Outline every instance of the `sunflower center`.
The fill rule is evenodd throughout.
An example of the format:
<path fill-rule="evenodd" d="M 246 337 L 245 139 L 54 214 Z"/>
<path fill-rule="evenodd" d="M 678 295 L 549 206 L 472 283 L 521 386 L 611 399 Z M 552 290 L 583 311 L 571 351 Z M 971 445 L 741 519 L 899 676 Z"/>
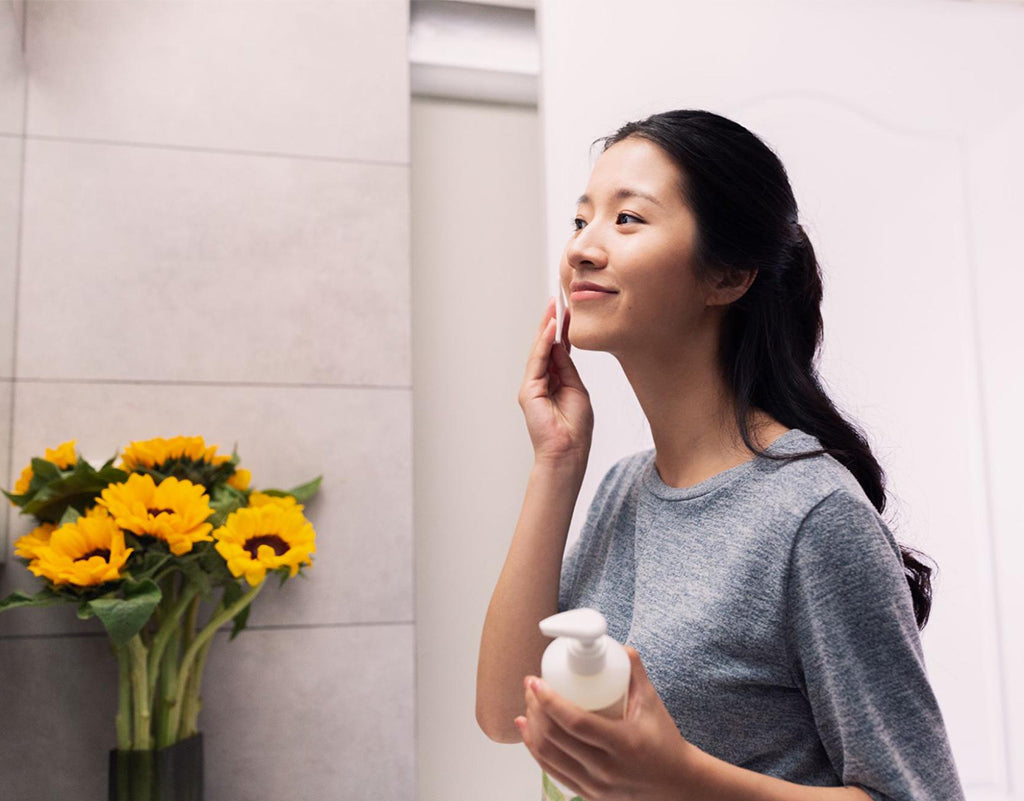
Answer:
<path fill-rule="evenodd" d="M 268 535 L 259 535 L 248 539 L 244 546 L 245 550 L 250 554 L 251 558 L 256 559 L 258 555 L 258 550 L 261 545 L 267 545 L 273 548 L 276 556 L 280 556 L 290 550 L 288 545 L 280 536 L 273 534 Z"/>
<path fill-rule="evenodd" d="M 167 508 L 148 508 L 147 510 L 151 515 L 155 516 L 161 513 L 169 513 L 173 514 L 174 510 Z"/>
<path fill-rule="evenodd" d="M 79 557 L 75 561 L 86 561 L 95 556 L 99 556 L 108 562 L 110 558 L 110 551 L 107 549 L 97 548 Z"/>

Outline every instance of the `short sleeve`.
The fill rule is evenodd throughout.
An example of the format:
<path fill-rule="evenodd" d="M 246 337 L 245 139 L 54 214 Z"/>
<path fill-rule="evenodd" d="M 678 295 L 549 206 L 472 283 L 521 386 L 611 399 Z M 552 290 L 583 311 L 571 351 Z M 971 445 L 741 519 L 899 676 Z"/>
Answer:
<path fill-rule="evenodd" d="M 578 537 L 569 544 L 563 554 L 560 576 L 558 604 L 558 613 L 577 607 L 577 579 L 581 562 L 586 551 L 595 546 L 595 535 L 605 531 L 602 521 L 608 507 L 608 502 L 623 473 L 626 463 L 635 457 L 627 456 L 620 459 L 605 472 L 588 507 L 587 516 Z"/>
<path fill-rule="evenodd" d="M 843 785 L 857 785 L 876 801 L 956 801 L 964 798 L 940 710 L 928 680 L 910 593 L 897 544 L 869 501 L 840 488 L 818 503 L 806 516 L 793 541 L 787 585 L 787 633 L 792 654 L 794 678 L 809 703 L 822 744 Z"/>

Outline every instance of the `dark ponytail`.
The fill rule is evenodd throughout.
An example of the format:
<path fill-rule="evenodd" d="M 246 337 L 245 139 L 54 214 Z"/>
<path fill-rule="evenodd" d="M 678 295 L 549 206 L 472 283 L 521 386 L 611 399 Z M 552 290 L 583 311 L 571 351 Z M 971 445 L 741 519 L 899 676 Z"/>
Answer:
<path fill-rule="evenodd" d="M 822 279 L 815 252 L 798 218 L 797 206 L 784 166 L 772 150 L 748 129 L 724 117 L 702 110 L 675 110 L 628 123 L 611 136 L 600 139 L 605 149 L 629 136 L 641 137 L 660 146 L 679 168 L 681 194 L 697 220 L 693 262 L 699 279 L 707 281 L 721 275 L 754 269 L 756 277 L 746 292 L 728 308 L 724 317 L 719 363 L 736 399 L 737 423 L 744 443 L 751 451 L 767 458 L 791 461 L 827 453 L 850 470 L 879 514 L 886 508 L 885 476 L 859 426 L 843 418 L 821 386 L 816 365 L 823 329 L 821 313 Z M 750 411 L 761 409 L 789 428 L 798 428 L 818 438 L 824 448 L 798 454 L 774 455 L 761 450 L 750 440 Z M 899 545 L 919 630 L 924 628 L 932 606 L 931 568 L 918 560 L 919 551 Z"/>

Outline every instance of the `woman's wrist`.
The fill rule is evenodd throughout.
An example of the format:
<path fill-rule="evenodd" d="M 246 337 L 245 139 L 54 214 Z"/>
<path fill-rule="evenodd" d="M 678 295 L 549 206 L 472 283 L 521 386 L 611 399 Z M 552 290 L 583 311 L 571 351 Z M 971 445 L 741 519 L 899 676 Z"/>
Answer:
<path fill-rule="evenodd" d="M 544 473 L 565 478 L 581 478 L 585 474 L 589 456 L 589 451 L 576 454 L 571 454 L 554 458 L 544 457 L 535 457 L 533 470 Z"/>
<path fill-rule="evenodd" d="M 871 797 L 858 786 L 823 787 L 798 784 L 743 768 L 717 758 L 684 740 L 684 745 L 680 756 L 677 788 L 686 788 L 685 801 L 823 801 L 827 799 L 854 801 L 871 801 Z"/>
<path fill-rule="evenodd" d="M 680 737 L 681 746 L 679 759 L 677 763 L 679 768 L 676 783 L 676 788 L 687 788 L 687 799 L 698 799 L 713 798 L 709 791 L 706 775 L 708 767 L 707 760 L 710 756 L 694 744 Z"/>

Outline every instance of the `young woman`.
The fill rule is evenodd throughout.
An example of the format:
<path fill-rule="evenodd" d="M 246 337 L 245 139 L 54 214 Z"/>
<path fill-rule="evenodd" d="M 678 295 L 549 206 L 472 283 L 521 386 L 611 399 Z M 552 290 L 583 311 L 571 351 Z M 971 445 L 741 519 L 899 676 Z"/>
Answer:
<path fill-rule="evenodd" d="M 819 382 L 814 361 L 822 336 L 820 271 L 782 163 L 758 137 L 731 120 L 705 111 L 677 110 L 627 124 L 608 138 L 578 204 L 559 272 L 568 299 L 563 344 L 554 344 L 554 299 L 548 302 L 518 395 L 536 455 L 519 521 L 485 620 L 478 667 L 477 720 L 489 737 L 500 742 L 523 742 L 547 775 L 590 801 L 667 801 L 671 799 L 951 801 L 964 798 L 939 708 L 928 680 L 919 637 L 931 607 L 930 569 L 897 543 L 880 514 L 885 505 L 884 475 L 861 432 L 838 412 Z M 603 612 L 610 636 L 626 644 L 633 666 L 626 719 L 611 720 L 568 703 L 536 678 L 547 639 L 537 630 L 540 618 L 584 605 Z M 570 346 L 612 353 L 618 360 L 650 424 L 655 448 L 619 459 L 603 477 L 578 540 L 562 560 L 569 525 L 588 461 L 593 425 L 590 397 L 569 355 Z"/>

